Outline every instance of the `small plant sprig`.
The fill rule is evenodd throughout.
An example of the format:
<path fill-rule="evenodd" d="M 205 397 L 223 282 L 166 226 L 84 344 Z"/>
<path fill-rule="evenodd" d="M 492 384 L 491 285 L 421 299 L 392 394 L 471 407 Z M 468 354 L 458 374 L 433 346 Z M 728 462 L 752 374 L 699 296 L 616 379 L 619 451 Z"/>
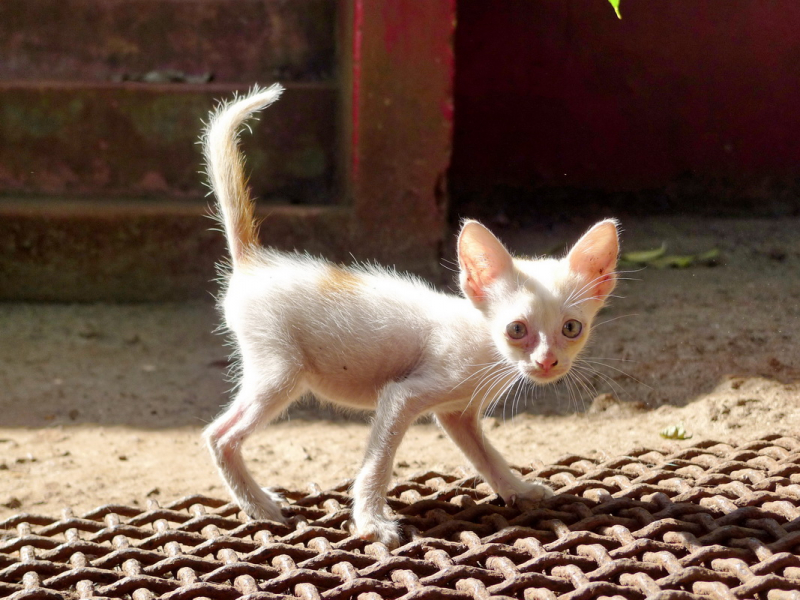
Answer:
<path fill-rule="evenodd" d="M 621 19 L 621 15 L 619 7 L 620 1 L 621 0 L 609 0 L 610 3 L 614 9 L 615 12 L 618 18 Z"/>

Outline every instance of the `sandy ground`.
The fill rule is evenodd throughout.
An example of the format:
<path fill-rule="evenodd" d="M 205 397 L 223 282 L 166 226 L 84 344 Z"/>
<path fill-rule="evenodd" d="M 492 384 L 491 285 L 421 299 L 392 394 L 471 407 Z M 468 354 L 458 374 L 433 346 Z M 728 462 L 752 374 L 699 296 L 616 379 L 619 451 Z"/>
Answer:
<path fill-rule="evenodd" d="M 746 440 L 767 433 L 800 432 L 800 358 L 796 349 L 800 317 L 800 220 L 715 220 L 686 218 L 625 220 L 624 250 L 647 249 L 666 241 L 671 252 L 688 253 L 717 248 L 723 253 L 719 266 L 669 270 L 647 269 L 632 274 L 618 287 L 619 295 L 600 317 L 591 347 L 584 355 L 597 372 L 584 372 L 585 385 L 558 385 L 540 389 L 516 408 L 501 410 L 485 420 L 488 434 L 512 464 L 549 462 L 566 453 L 614 455 L 637 446 L 681 446 L 701 439 Z M 0 520 L 19 511 L 58 516 L 64 506 L 79 514 L 105 503 L 143 504 L 148 496 L 165 503 L 195 492 L 227 497 L 200 439 L 200 431 L 226 401 L 229 384 L 225 379 L 228 351 L 223 338 L 212 333 L 218 318 L 211 303 L 134 305 L 0 305 Z M 293 409 L 286 419 L 253 436 L 246 446 L 247 461 L 261 483 L 301 489 L 311 480 L 324 487 L 353 476 L 360 463 L 369 423 L 365 416 L 336 414 L 309 401 Z M 399 450 L 395 473 L 399 478 L 424 469 L 452 471 L 465 466 L 465 460 L 434 424 L 415 424 Z M 585 224 L 540 229 L 497 229 L 499 235 L 518 253 L 540 253 L 577 237 Z M 691 440 L 664 440 L 659 431 L 680 424 L 693 436 Z"/>

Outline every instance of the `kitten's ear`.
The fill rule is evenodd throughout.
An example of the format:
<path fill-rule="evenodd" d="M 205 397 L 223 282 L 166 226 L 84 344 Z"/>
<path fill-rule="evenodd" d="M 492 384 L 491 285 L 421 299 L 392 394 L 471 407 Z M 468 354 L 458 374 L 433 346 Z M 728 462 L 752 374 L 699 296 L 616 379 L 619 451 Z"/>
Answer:
<path fill-rule="evenodd" d="M 466 221 L 459 235 L 457 247 L 460 270 L 460 285 L 466 296 L 476 304 L 481 303 L 487 296 L 489 288 L 500 279 L 509 276 L 513 270 L 513 259 L 502 243 L 485 227 L 476 221 Z"/>
<path fill-rule="evenodd" d="M 619 251 L 618 232 L 618 222 L 613 219 L 607 219 L 598 223 L 582 236 L 570 252 L 567 257 L 571 269 L 583 275 L 590 283 L 586 291 L 597 300 L 604 301 L 615 287 L 616 281 L 615 270 Z"/>

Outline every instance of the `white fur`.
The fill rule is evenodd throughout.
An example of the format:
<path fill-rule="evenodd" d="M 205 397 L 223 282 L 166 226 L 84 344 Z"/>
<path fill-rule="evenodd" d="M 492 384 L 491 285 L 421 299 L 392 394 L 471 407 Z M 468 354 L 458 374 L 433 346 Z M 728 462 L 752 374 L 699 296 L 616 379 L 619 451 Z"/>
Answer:
<path fill-rule="evenodd" d="M 212 117 L 203 141 L 208 170 L 234 261 L 222 303 L 225 321 L 236 341 L 242 366 L 237 395 L 227 410 L 206 429 L 205 436 L 221 474 L 237 502 L 250 517 L 283 520 L 275 495 L 258 487 L 242 461 L 241 445 L 250 433 L 276 418 L 291 402 L 308 393 L 340 405 L 376 411 L 364 462 L 354 484 L 353 530 L 360 536 L 394 546 L 401 542 L 397 524 L 388 513 L 385 498 L 396 450 L 407 428 L 422 415 L 431 413 L 497 493 L 508 503 L 523 497 L 539 501 L 552 493 L 546 486 L 520 480 L 481 433 L 479 420 L 486 406 L 521 378 L 544 384 L 562 377 L 588 339 L 592 320 L 613 287 L 617 248 L 616 222 L 605 220 L 591 229 L 564 260 L 514 260 L 496 238 L 476 221 L 466 221 L 459 238 L 462 288 L 467 298 L 437 292 L 423 281 L 375 267 L 338 267 L 323 260 L 255 247 L 252 239 L 238 239 L 253 231 L 252 204 L 239 177 L 241 161 L 237 143 L 238 130 L 249 115 L 275 100 L 280 91 L 273 87 L 223 105 Z M 505 329 L 512 321 L 524 321 L 530 334 L 522 341 L 509 339 Z M 583 324 L 582 334 L 574 340 L 562 336 L 563 324 L 573 318 Z"/>

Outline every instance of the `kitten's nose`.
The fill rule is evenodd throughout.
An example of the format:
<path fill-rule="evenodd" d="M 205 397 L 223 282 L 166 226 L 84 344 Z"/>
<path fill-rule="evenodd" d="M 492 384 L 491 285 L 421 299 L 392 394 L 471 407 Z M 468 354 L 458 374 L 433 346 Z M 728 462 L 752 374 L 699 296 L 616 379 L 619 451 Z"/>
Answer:
<path fill-rule="evenodd" d="M 547 372 L 552 368 L 558 365 L 558 361 L 556 357 L 552 354 L 548 353 L 541 361 L 537 360 L 534 361 L 535 363 L 542 371 Z"/>

